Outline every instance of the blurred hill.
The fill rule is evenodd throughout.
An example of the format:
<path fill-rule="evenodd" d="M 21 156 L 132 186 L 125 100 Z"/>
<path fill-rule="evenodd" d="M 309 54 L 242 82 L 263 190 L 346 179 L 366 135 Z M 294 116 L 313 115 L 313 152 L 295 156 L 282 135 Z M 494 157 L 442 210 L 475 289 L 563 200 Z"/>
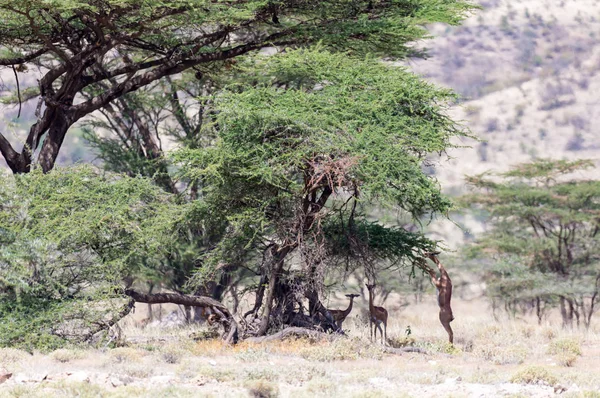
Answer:
<path fill-rule="evenodd" d="M 600 158 L 600 129 L 595 122 L 600 114 L 600 2 L 596 0 L 480 0 L 479 4 L 484 8 L 458 27 L 435 26 L 431 29 L 435 39 L 425 44 L 430 48 L 431 59 L 414 61 L 409 64 L 412 70 L 432 81 L 454 89 L 462 96 L 462 102 L 452 112 L 455 119 L 462 120 L 482 142 L 467 141 L 457 144 L 473 146 L 454 150 L 449 154 L 454 158 L 448 162 L 443 161 L 436 173 L 448 193 L 464 192 L 463 176 L 492 170 L 505 170 L 514 164 L 538 158 Z"/>

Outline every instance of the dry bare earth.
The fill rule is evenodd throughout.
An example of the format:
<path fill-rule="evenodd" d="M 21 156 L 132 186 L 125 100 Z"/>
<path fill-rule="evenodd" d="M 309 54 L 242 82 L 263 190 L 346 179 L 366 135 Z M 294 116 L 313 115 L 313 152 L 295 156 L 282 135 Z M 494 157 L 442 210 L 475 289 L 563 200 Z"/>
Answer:
<path fill-rule="evenodd" d="M 113 349 L 60 350 L 49 354 L 30 354 L 12 349 L 0 349 L 0 366 L 14 375 L 0 386 L 0 397 L 139 396 L 155 397 L 236 396 L 347 396 L 351 397 L 446 396 L 521 396 L 548 397 L 563 391 L 563 396 L 600 396 L 600 330 L 597 323 L 590 332 L 565 332 L 552 323 L 542 326 L 522 320 L 499 323 L 484 314 L 487 306 L 464 301 L 455 302 L 455 310 L 459 317 L 454 323 L 457 339 L 456 349 L 446 345 L 444 331 L 436 321 L 438 310 L 431 304 L 413 305 L 399 312 L 388 301 L 386 305 L 393 311 L 388 334 L 394 342 L 409 342 L 403 331 L 410 325 L 415 344 L 427 348 L 431 354 L 390 355 L 368 342 L 368 329 L 357 310 L 346 322 L 350 338 L 329 342 L 310 343 L 304 339 L 258 345 L 243 344 L 227 348 L 217 340 L 195 342 L 187 336 L 198 327 L 166 329 L 125 327 L 126 335 L 146 336 L 145 342 Z M 167 342 L 151 341 L 157 336 L 167 338 Z M 433 302 L 433 297 L 427 297 L 426 302 Z"/>

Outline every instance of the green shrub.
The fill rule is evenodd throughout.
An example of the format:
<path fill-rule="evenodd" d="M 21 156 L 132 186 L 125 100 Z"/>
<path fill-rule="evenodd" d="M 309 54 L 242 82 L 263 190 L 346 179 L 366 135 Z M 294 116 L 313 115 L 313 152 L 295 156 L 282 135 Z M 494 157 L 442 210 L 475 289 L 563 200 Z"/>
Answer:
<path fill-rule="evenodd" d="M 248 389 L 250 396 L 257 398 L 274 398 L 279 396 L 279 390 L 277 385 L 261 380 L 253 382 L 249 385 Z"/>
<path fill-rule="evenodd" d="M 581 347 L 579 341 L 569 338 L 562 338 L 551 342 L 548 349 L 548 353 L 553 355 L 566 354 L 571 354 L 577 356 L 582 355 Z"/>
<path fill-rule="evenodd" d="M 558 381 L 557 379 L 551 372 L 544 368 L 539 366 L 528 366 L 518 371 L 511 377 L 510 381 L 514 383 L 531 384 L 539 384 L 540 382 L 551 386 L 554 386 Z"/>

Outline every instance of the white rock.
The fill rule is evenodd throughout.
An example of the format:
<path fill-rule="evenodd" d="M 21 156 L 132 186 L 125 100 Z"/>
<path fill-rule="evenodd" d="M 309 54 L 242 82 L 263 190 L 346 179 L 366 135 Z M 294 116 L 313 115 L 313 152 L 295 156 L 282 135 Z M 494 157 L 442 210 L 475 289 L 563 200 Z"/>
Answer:
<path fill-rule="evenodd" d="M 216 366 L 217 364 L 218 363 L 214 360 L 209 360 L 208 363 L 212 366 Z"/>
<path fill-rule="evenodd" d="M 111 385 L 114 387 L 118 387 L 123 385 L 123 383 L 120 379 L 115 376 L 111 376 L 109 380 Z"/>
<path fill-rule="evenodd" d="M 154 376 L 149 379 L 150 383 L 153 383 L 161 385 L 171 384 L 175 381 L 173 376 L 165 375 L 157 375 L 159 376 Z"/>
<path fill-rule="evenodd" d="M 15 379 L 14 379 L 16 383 L 39 383 L 46 379 L 48 375 L 47 373 L 25 374 L 22 373 L 15 376 Z"/>
<path fill-rule="evenodd" d="M 574 383 L 572 386 L 567 389 L 566 393 L 570 394 L 577 393 L 581 392 L 581 390 L 578 385 Z"/>
<path fill-rule="evenodd" d="M 113 376 L 109 378 L 110 384 L 114 387 L 125 386 L 130 384 L 134 382 L 134 380 L 132 377 L 125 375 L 120 375 L 118 376 Z"/>
<path fill-rule="evenodd" d="M 384 386 L 388 386 L 390 383 L 388 379 L 383 377 L 373 377 L 375 378 L 370 378 L 368 379 L 369 383 L 373 385 L 382 387 Z"/>
<path fill-rule="evenodd" d="M 76 371 L 78 372 L 68 372 L 67 375 L 67 380 L 73 382 L 84 382 L 89 383 L 90 379 L 89 375 L 85 372 L 81 371 Z"/>

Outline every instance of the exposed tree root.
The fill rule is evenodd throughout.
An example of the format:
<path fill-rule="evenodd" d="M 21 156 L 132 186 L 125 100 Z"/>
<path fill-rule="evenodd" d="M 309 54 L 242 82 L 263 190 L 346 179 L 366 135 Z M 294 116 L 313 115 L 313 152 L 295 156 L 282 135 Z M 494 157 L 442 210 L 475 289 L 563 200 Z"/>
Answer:
<path fill-rule="evenodd" d="M 171 293 L 142 294 L 128 288 L 124 293 L 137 302 L 153 304 L 162 303 L 170 303 L 191 306 L 210 308 L 213 314 L 216 314 L 215 322 L 220 323 L 224 327 L 225 331 L 223 338 L 227 343 L 237 343 L 239 339 L 239 327 L 228 309 L 221 303 L 209 297 L 201 296 L 193 296 Z M 346 335 L 342 333 L 327 333 L 312 329 L 303 327 L 288 327 L 274 334 L 256 337 L 248 337 L 243 341 L 254 343 L 264 343 L 274 341 L 280 341 L 292 337 L 306 337 L 313 341 L 325 340 L 332 341 Z M 405 347 L 401 348 L 383 347 L 384 352 L 392 354 L 400 354 L 410 352 L 428 354 L 427 350 L 417 347 Z"/>

